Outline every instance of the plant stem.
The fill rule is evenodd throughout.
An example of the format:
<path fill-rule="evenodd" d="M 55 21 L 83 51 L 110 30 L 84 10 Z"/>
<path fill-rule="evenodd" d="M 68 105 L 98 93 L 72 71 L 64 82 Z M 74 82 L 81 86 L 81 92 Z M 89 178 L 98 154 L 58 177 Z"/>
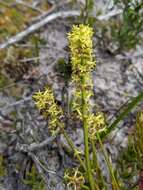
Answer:
<path fill-rule="evenodd" d="M 92 142 L 93 156 L 93 165 L 95 168 L 97 176 L 97 180 L 98 182 L 101 181 L 102 185 L 105 189 L 106 190 L 108 190 L 108 188 L 106 184 L 105 180 L 102 174 L 101 169 L 99 165 L 99 162 L 98 161 L 96 149 L 94 140 L 92 140 L 91 144 Z M 99 186 L 100 188 L 100 183 Z"/>
<path fill-rule="evenodd" d="M 83 23 L 86 24 L 91 24 L 89 23 L 90 19 L 90 13 L 91 13 L 93 9 L 94 1 L 92 0 L 85 0 L 84 14 L 84 18 Z"/>
<path fill-rule="evenodd" d="M 88 8 L 89 0 L 85 0 L 85 10 L 83 11 L 85 11 L 84 15 L 85 13 L 84 24 L 88 24 L 88 10 L 89 12 Z"/>
<path fill-rule="evenodd" d="M 104 156 L 105 161 L 109 170 L 109 171 L 111 177 L 111 181 L 113 190 L 118 190 L 119 188 L 118 182 L 117 181 L 114 175 L 113 167 L 112 166 L 110 162 L 107 154 L 105 148 L 104 148 L 100 137 L 97 131 L 97 135 L 99 142 L 101 148 Z"/>
<path fill-rule="evenodd" d="M 87 171 L 88 178 L 91 190 L 95 190 L 94 177 L 93 179 L 92 173 L 90 160 L 89 149 L 88 134 L 88 128 L 86 116 L 86 110 L 85 97 L 86 99 L 85 95 L 85 91 L 83 81 L 82 83 L 81 91 L 82 97 L 82 119 L 83 123 L 84 135 L 84 143 L 85 149 L 84 147 L 85 156 Z"/>
<path fill-rule="evenodd" d="M 68 144 L 72 150 L 74 153 L 76 149 L 71 139 L 64 129 L 62 129 L 63 134 Z M 86 167 L 84 163 L 79 154 L 76 154 L 76 156 L 80 163 L 86 172 Z"/>
<path fill-rule="evenodd" d="M 87 124 L 85 120 L 83 120 L 84 135 L 84 140 L 85 150 L 85 154 L 86 164 L 88 177 L 91 189 L 92 190 L 94 190 L 94 180 L 92 174 L 90 160 L 89 150 L 88 139 L 88 131 Z"/>

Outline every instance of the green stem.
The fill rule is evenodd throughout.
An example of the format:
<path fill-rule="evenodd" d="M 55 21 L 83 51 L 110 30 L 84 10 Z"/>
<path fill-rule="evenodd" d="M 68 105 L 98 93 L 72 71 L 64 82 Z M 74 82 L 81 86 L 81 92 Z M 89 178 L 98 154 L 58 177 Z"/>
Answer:
<path fill-rule="evenodd" d="M 86 164 L 88 177 L 91 189 L 92 190 L 94 190 L 94 180 L 92 174 L 90 160 L 89 150 L 88 141 L 88 131 L 87 124 L 85 120 L 83 120 L 84 135 L 84 140 L 85 150 L 85 154 Z"/>
<path fill-rule="evenodd" d="M 106 184 L 105 180 L 103 176 L 98 162 L 96 149 L 94 140 L 92 140 L 91 144 L 92 142 L 93 156 L 93 165 L 96 171 L 97 175 L 97 181 L 100 182 L 101 180 L 102 186 L 103 187 L 106 189 L 104 190 L 108 190 L 108 188 Z M 100 183 L 99 186 L 100 188 Z"/>
<path fill-rule="evenodd" d="M 111 178 L 112 186 L 113 190 L 118 190 L 119 188 L 118 182 L 117 181 L 114 175 L 113 167 L 112 166 L 110 162 L 107 154 L 105 148 L 104 148 L 100 137 L 97 131 L 97 135 L 99 142 L 101 148 L 104 156 L 105 161 L 109 170 L 109 171 Z"/>
<path fill-rule="evenodd" d="M 90 13 L 92 12 L 93 8 L 94 3 L 93 5 L 94 1 L 92 0 L 85 0 L 85 4 L 84 13 L 84 18 L 83 23 L 86 24 L 91 24 L 89 23 L 90 17 Z"/>
<path fill-rule="evenodd" d="M 72 141 L 69 136 L 63 128 L 63 134 L 68 144 L 72 150 L 74 153 L 76 149 Z M 86 172 L 86 167 L 84 163 L 79 154 L 76 154 L 76 156 L 80 163 Z"/>
<path fill-rule="evenodd" d="M 85 13 L 84 24 L 88 24 L 88 10 L 89 12 L 88 8 L 89 0 L 85 0 L 85 10 L 83 11 L 85 11 L 84 15 Z"/>
<path fill-rule="evenodd" d="M 82 83 L 82 87 L 81 91 L 82 95 L 82 119 L 83 123 L 84 135 L 84 144 L 85 148 L 84 149 L 85 155 L 86 165 L 88 178 L 91 190 L 95 190 L 94 177 L 93 179 L 92 173 L 90 159 L 89 149 L 88 134 L 88 128 L 86 116 L 86 110 L 85 97 L 86 99 L 85 95 L 85 91 L 83 81 Z"/>

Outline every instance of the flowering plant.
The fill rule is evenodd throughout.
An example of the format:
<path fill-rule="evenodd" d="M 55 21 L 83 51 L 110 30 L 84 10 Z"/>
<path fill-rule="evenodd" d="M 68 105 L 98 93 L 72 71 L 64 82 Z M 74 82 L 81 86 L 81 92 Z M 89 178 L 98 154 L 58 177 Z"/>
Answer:
<path fill-rule="evenodd" d="M 66 131 L 65 122 L 65 118 L 66 112 L 62 106 L 57 105 L 52 91 L 50 88 L 46 88 L 43 92 L 37 92 L 33 97 L 38 108 L 41 112 L 48 120 L 48 125 L 52 135 L 56 136 L 60 134 L 63 134 L 66 140 L 74 155 L 79 161 L 79 166 L 75 168 L 65 171 L 65 175 L 64 178 L 68 185 L 74 187 L 74 189 L 78 189 L 99 190 L 103 189 L 107 190 L 111 186 L 113 190 L 118 190 L 122 188 L 122 184 L 115 174 L 115 170 L 113 168 L 107 153 L 104 147 L 102 142 L 102 138 L 104 137 L 114 129 L 117 125 L 130 111 L 138 102 L 142 100 L 143 96 L 143 91 L 136 97 L 133 100 L 113 122 L 107 128 L 105 120 L 104 114 L 99 112 L 94 113 L 92 103 L 91 105 L 91 100 L 93 96 L 93 91 L 92 72 L 96 65 L 93 54 L 93 47 L 92 42 L 93 30 L 87 25 L 81 24 L 77 26 L 73 26 L 72 31 L 68 35 L 69 45 L 71 53 L 71 69 L 72 73 L 71 78 L 71 83 L 75 89 L 72 95 L 71 111 L 76 118 L 80 123 L 84 133 L 84 153 L 82 154 L 80 150 L 75 147 L 74 143 Z M 104 157 L 104 159 L 108 169 L 110 178 L 110 185 L 107 182 L 106 177 L 102 173 L 99 162 L 97 156 L 97 143 L 100 148 Z"/>

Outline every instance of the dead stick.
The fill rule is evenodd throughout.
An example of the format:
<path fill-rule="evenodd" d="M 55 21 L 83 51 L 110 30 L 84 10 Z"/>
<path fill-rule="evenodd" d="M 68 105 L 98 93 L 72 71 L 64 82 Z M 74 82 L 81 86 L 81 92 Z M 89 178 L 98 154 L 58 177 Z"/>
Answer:
<path fill-rule="evenodd" d="M 42 20 L 37 23 L 34 24 L 30 26 L 30 27 L 14 36 L 8 39 L 8 41 L 6 43 L 0 44 L 0 49 L 3 49 L 17 42 L 20 42 L 22 39 L 36 31 L 47 24 L 48 23 L 58 18 L 64 18 L 74 16 L 79 16 L 79 12 L 77 11 L 64 11 L 62 12 L 54 13 L 49 15 Z"/>
<path fill-rule="evenodd" d="M 48 23 L 58 18 L 63 18 L 75 16 L 79 16 L 80 15 L 80 11 L 72 10 L 74 11 L 63 11 L 56 13 L 51 14 L 47 16 L 40 21 L 32 25 L 23 31 L 8 39 L 6 43 L 0 44 L 0 49 L 3 49 L 9 46 L 10 45 L 14 44 L 21 41 L 22 40 L 29 35 L 38 30 L 42 27 L 46 25 Z M 110 18 L 119 14 L 121 14 L 122 11 L 120 10 L 116 11 L 114 10 L 108 13 L 109 14 L 97 16 L 97 19 L 101 21 L 102 20 L 108 20 Z"/>

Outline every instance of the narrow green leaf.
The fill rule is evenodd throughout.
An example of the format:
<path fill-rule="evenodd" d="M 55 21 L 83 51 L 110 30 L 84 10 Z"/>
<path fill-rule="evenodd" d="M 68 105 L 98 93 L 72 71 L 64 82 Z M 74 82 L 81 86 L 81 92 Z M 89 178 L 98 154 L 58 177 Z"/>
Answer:
<path fill-rule="evenodd" d="M 108 125 L 110 126 L 108 126 L 106 131 L 101 131 L 103 132 L 99 133 L 100 137 L 103 138 L 106 136 L 117 127 L 120 122 L 134 109 L 137 105 L 138 104 L 142 101 L 143 101 L 143 91 L 141 91 L 138 96 L 137 96 L 133 98 L 132 99 L 130 103 L 126 106 L 125 105 L 125 109 L 124 107 L 122 111 L 117 118 L 110 124 Z"/>

